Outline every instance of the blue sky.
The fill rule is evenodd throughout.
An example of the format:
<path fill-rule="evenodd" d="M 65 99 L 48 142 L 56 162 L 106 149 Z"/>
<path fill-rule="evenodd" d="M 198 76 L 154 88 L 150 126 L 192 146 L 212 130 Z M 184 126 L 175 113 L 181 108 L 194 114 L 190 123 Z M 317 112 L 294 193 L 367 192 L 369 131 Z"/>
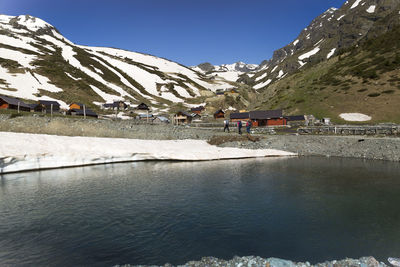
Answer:
<path fill-rule="evenodd" d="M 300 32 L 304 28 L 317 16 L 331 7 L 340 7 L 346 0 L 159 0 L 0 0 L 0 14 L 13 15 L 29 14 L 40 18 L 55 26 L 63 35 L 75 43 L 85 45 L 115 47 L 154 55 L 172 60 L 188 66 L 205 62 L 209 62 L 216 65 L 240 61 L 258 64 L 263 60 L 271 58 L 273 51 L 280 48 L 293 41 Z"/>

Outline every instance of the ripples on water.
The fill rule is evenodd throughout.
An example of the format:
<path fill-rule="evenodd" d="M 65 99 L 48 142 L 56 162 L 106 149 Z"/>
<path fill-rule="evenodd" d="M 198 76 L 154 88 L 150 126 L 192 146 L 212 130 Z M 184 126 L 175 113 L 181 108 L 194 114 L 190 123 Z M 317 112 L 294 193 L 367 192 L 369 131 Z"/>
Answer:
<path fill-rule="evenodd" d="M 227 259 L 235 256 L 255 255 L 313 262 L 349 257 L 375 256 L 382 261 L 389 256 L 400 256 L 400 168 L 398 163 L 341 159 L 310 158 L 260 159 L 188 163 L 166 162 L 147 162 L 107 165 L 5 175 L 0 180 L 0 265 L 66 266 L 87 265 L 106 266 L 129 263 L 134 264 L 181 264 L 190 260 L 198 260 L 204 256 L 214 256 Z"/>

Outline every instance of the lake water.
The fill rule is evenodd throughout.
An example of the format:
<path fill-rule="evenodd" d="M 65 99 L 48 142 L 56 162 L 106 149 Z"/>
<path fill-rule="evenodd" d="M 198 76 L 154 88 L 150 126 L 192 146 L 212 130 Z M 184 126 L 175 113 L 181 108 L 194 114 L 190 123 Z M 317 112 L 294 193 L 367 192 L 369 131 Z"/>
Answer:
<path fill-rule="evenodd" d="M 205 162 L 146 162 L 106 165 L 5 175 L 0 178 L 0 265 L 21 266 L 110 266 L 118 264 L 182 264 L 190 260 L 198 260 L 205 255 L 228 259 L 236 255 L 242 256 L 255 255 L 266 257 L 278 257 L 295 261 L 308 261 L 312 263 L 348 257 L 357 258 L 369 255 L 385 262 L 388 256 L 400 257 L 400 163 L 329 158 L 291 158 L 287 159 L 259 159 Z"/>

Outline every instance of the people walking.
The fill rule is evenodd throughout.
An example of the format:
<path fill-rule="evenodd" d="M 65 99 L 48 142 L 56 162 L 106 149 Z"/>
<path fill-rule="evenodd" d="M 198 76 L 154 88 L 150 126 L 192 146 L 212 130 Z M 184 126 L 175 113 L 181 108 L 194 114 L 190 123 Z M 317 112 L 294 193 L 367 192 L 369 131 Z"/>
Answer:
<path fill-rule="evenodd" d="M 229 120 L 227 119 L 225 120 L 224 121 L 224 133 L 226 129 L 229 133 L 230 132 L 229 125 Z"/>
<path fill-rule="evenodd" d="M 250 134 L 250 130 L 252 126 L 252 124 L 251 120 L 248 120 L 246 123 L 246 130 L 248 134 Z"/>
<path fill-rule="evenodd" d="M 242 126 L 242 122 L 240 121 L 239 121 L 237 122 L 238 132 L 241 136 L 242 132 L 241 130 Z"/>

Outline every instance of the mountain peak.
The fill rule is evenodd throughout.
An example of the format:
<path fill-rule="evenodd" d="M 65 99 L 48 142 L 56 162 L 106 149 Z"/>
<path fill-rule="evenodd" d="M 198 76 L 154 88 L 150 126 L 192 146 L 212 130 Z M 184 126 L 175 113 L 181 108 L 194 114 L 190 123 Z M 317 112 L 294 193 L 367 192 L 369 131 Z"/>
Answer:
<path fill-rule="evenodd" d="M 54 27 L 48 23 L 41 19 L 28 15 L 12 16 L 4 15 L 0 15 L 0 23 L 5 24 L 9 24 L 16 28 L 24 28 L 30 31 L 35 32 L 42 30 L 53 29 Z"/>

